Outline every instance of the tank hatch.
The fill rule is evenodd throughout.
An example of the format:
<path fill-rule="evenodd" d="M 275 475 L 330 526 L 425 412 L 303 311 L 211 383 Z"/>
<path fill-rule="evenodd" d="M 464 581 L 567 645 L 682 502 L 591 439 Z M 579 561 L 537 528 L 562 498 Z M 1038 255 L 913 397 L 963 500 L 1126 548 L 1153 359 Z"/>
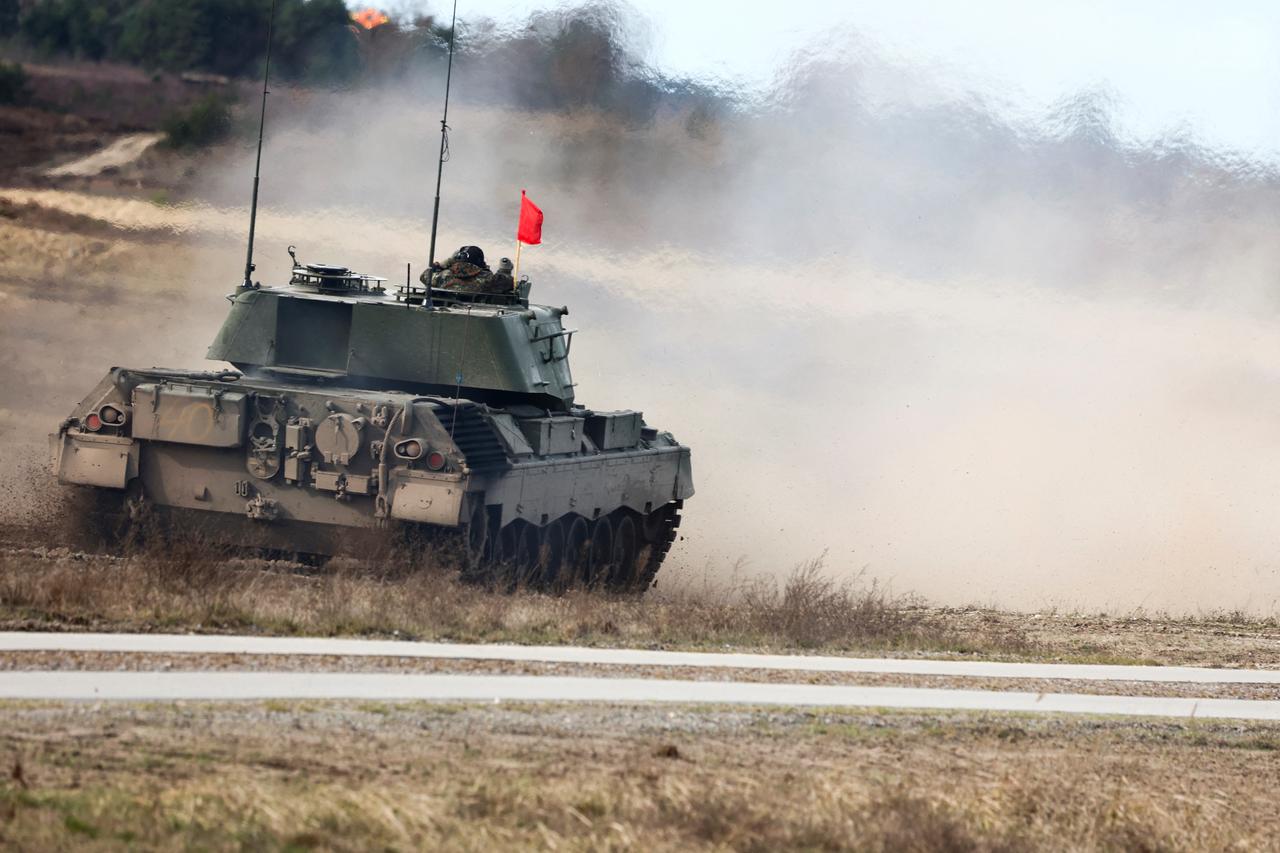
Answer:
<path fill-rule="evenodd" d="M 295 247 L 289 246 L 289 254 L 293 261 L 290 281 L 290 285 L 315 292 L 328 293 L 383 293 L 385 278 L 357 273 L 346 267 L 324 263 L 300 263 L 297 258 Z"/>

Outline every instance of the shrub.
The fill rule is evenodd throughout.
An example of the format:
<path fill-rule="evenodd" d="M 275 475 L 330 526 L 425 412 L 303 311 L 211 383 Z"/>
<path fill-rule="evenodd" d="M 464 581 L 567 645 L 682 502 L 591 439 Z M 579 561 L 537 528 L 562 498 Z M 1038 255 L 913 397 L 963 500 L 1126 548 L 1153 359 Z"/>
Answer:
<path fill-rule="evenodd" d="M 211 93 L 185 110 L 169 116 L 162 125 L 168 145 L 175 148 L 193 148 L 207 146 L 225 137 L 231 129 L 230 105 L 228 99 Z"/>
<path fill-rule="evenodd" d="M 28 98 L 30 93 L 27 87 L 27 76 L 22 66 L 17 63 L 7 63 L 0 60 L 0 104 L 17 104 L 25 102 Z"/>
<path fill-rule="evenodd" d="M 19 25 L 19 18 L 21 10 L 20 0 L 0 0 L 0 37 L 7 37 L 17 32 Z"/>

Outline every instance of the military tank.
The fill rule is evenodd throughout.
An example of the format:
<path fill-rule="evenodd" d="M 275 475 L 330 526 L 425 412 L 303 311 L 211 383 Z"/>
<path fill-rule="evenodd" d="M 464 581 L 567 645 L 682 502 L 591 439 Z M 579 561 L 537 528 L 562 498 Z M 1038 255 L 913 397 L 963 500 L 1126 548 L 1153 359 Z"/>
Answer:
<path fill-rule="evenodd" d="M 598 411 L 578 405 L 568 359 L 575 330 L 564 326 L 569 309 L 531 303 L 528 278 L 508 293 L 468 293 L 415 282 L 389 289 L 384 280 L 335 265 L 301 263 L 291 247 L 292 273 L 279 287 L 246 281 L 229 295 L 230 311 L 206 355 L 235 368 L 207 371 L 113 368 L 50 437 L 58 481 L 96 489 L 121 522 L 145 514 L 231 544 L 318 559 L 341 553 L 373 553 L 381 544 L 406 539 L 455 539 L 468 577 L 545 589 L 592 584 L 624 591 L 649 587 L 676 535 L 682 504 L 693 492 L 689 448 L 645 422 L 639 411 Z"/>
<path fill-rule="evenodd" d="M 502 272 L 504 287 L 472 290 L 447 285 L 448 276 L 433 273 L 444 163 L 448 158 L 448 109 L 457 17 L 454 3 L 428 264 L 421 287 L 411 282 L 389 291 L 385 280 L 336 265 L 300 262 L 291 246 L 291 277 L 278 287 L 251 280 L 272 42 L 269 23 L 244 276 L 207 357 L 236 368 L 210 371 L 113 368 L 50 437 L 57 480 L 91 489 L 90 528 L 114 534 L 143 519 L 234 545 L 319 562 L 335 554 L 375 555 L 393 545 L 454 540 L 467 577 L 500 584 L 559 589 L 578 584 L 637 591 L 649 588 L 676 535 L 682 504 L 693 492 L 689 448 L 644 421 L 640 411 L 594 411 L 576 403 L 569 358 L 574 332 L 563 325 L 569 309 L 530 303 L 531 281 Z M 522 192 L 520 244 L 540 241 L 541 211 L 537 211 L 538 238 L 524 236 L 525 199 Z"/>

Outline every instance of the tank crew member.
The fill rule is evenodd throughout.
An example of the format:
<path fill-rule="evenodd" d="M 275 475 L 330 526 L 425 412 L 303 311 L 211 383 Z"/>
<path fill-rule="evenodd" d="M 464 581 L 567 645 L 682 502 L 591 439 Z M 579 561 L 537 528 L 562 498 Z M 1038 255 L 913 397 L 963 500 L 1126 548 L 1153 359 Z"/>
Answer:
<path fill-rule="evenodd" d="M 494 274 L 486 263 L 482 249 L 476 246 L 463 246 L 441 264 L 434 264 L 430 272 L 431 287 L 474 293 L 506 293 L 512 289 L 511 279 L 509 275 L 505 277 L 505 287 L 501 274 Z M 428 274 L 425 270 L 421 278 L 425 284 Z"/>

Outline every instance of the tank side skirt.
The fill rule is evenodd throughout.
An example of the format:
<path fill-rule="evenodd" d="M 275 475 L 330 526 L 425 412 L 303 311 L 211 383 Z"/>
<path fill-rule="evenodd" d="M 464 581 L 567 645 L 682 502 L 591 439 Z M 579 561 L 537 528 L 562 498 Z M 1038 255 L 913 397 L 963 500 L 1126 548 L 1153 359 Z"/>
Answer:
<path fill-rule="evenodd" d="M 502 505 L 502 526 L 518 518 L 539 525 L 544 515 L 550 521 L 573 513 L 592 519 L 598 509 L 603 516 L 622 506 L 642 513 L 683 498 L 677 488 L 680 468 L 688 469 L 688 448 L 677 446 L 549 460 L 540 460 L 521 463 L 502 473 L 475 478 L 472 489 L 484 491 L 487 505 Z"/>

